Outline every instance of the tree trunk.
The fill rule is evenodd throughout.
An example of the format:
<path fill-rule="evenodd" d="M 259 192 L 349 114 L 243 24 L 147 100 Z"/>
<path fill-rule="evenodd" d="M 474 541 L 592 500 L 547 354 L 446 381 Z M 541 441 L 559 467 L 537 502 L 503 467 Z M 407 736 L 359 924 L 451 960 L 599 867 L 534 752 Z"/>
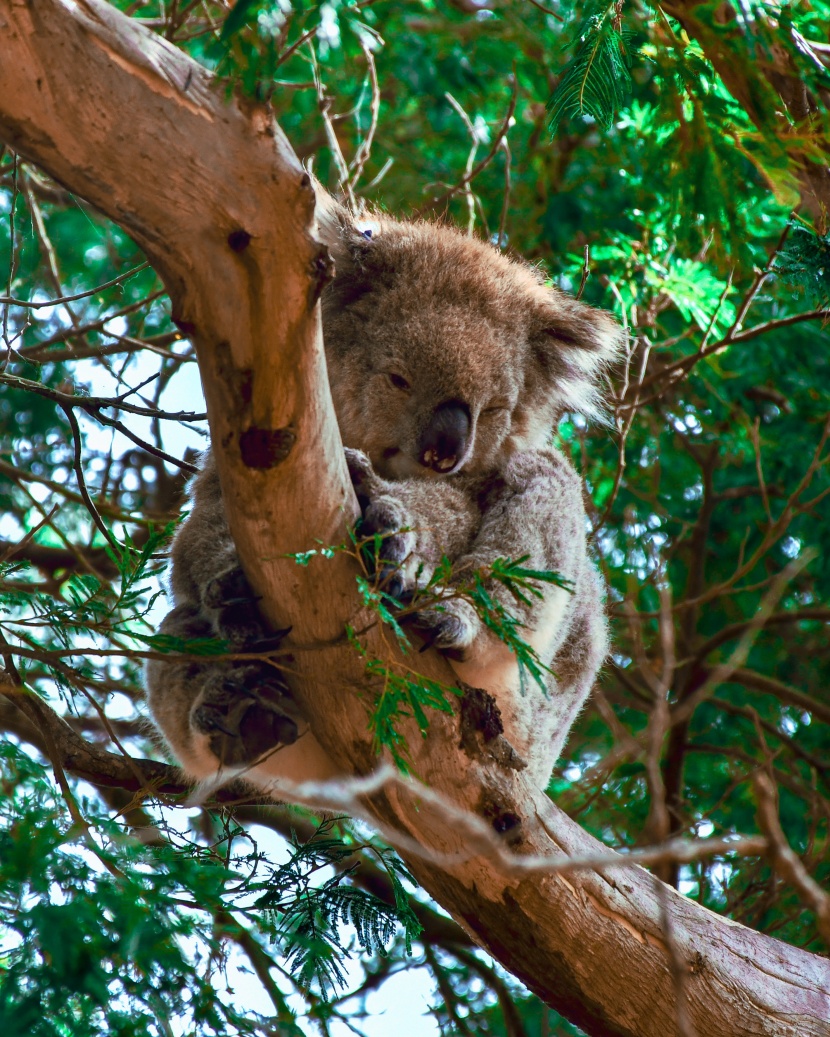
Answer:
<path fill-rule="evenodd" d="M 223 492 L 241 557 L 272 621 L 292 624 L 298 694 L 320 743 L 345 772 L 365 776 L 377 766 L 367 731 L 363 663 L 341 637 L 344 622 L 361 623 L 352 559 L 342 554 L 301 567 L 281 556 L 315 544 L 340 542 L 355 509 L 329 394 L 316 300 L 329 269 L 326 254 L 311 235 L 313 197 L 310 183 L 266 106 L 224 99 L 224 87 L 175 48 L 98 0 L 0 0 L 0 137 L 129 231 L 147 252 L 170 292 L 176 320 L 197 347 Z M 595 1036 L 664 1037 L 679 1033 L 678 990 L 698 1037 L 818 1037 L 830 1033 L 830 965 L 827 961 L 718 917 L 606 850 L 515 771 L 488 760 L 470 731 L 460 746 L 458 718 L 432 718 L 428 739 L 409 732 L 414 768 L 431 792 L 390 782 L 366 800 L 372 817 L 427 847 L 427 856 L 406 855 L 422 885 L 503 964 L 553 1007 Z M 543 857 L 552 862 L 601 853 L 613 864 L 564 872 L 520 867 L 523 859 Z M 450 683 L 454 678 L 442 659 L 422 655 L 424 672 Z M 392 650 L 376 628 L 366 635 L 367 650 L 388 659 Z M 476 815 L 478 834 L 459 812 Z M 499 845 L 492 829 L 508 833 Z"/>

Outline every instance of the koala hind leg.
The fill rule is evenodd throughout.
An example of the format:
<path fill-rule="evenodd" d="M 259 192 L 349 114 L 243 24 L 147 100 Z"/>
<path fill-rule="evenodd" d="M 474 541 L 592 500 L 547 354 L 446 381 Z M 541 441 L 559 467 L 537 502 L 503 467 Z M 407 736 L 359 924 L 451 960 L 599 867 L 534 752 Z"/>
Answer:
<path fill-rule="evenodd" d="M 195 659 L 191 661 L 155 660 L 147 666 L 147 683 L 152 711 L 164 734 L 189 773 L 201 777 L 215 772 L 221 766 L 242 766 L 279 747 L 295 743 L 302 720 L 284 677 L 275 665 L 259 661 Z M 258 611 L 255 597 L 235 557 L 229 565 L 204 585 L 199 606 L 189 602 L 178 606 L 164 619 L 159 632 L 185 640 L 217 637 L 227 641 L 231 652 L 274 652 L 287 631 L 268 632 Z"/>
<path fill-rule="evenodd" d="M 299 714 L 280 671 L 266 665 L 238 665 L 224 669 L 216 669 L 206 680 L 189 716 L 193 731 L 206 737 L 211 751 L 223 766 L 237 766 L 245 764 L 282 745 L 292 744 L 298 737 Z"/>

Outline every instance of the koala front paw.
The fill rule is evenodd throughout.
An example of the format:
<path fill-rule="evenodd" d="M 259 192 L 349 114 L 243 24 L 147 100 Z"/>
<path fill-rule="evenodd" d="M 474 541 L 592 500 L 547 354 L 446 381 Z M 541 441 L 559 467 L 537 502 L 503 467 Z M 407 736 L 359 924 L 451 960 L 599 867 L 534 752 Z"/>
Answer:
<path fill-rule="evenodd" d="M 240 650 L 266 652 L 276 650 L 288 630 L 271 632 L 266 630 L 257 605 L 258 600 L 240 566 L 234 566 L 209 581 L 203 592 L 203 601 L 208 608 L 217 612 L 216 625 L 219 636 L 228 642 L 232 648 Z"/>
<path fill-rule="evenodd" d="M 417 543 L 415 533 L 407 527 L 409 523 L 407 513 L 398 501 L 390 497 L 380 497 L 371 502 L 364 512 L 360 530 L 363 537 L 381 536 L 375 562 L 380 585 L 391 596 L 401 598 L 415 589 L 417 571 L 414 556 Z"/>
<path fill-rule="evenodd" d="M 415 589 L 419 566 L 415 558 L 417 539 L 415 532 L 411 529 L 412 521 L 404 505 L 389 491 L 393 488 L 375 473 L 368 457 L 360 451 L 347 448 L 345 452 L 350 474 L 362 513 L 359 531 L 362 537 L 367 539 L 379 536 L 381 540 L 376 553 L 370 560 L 374 567 L 381 587 L 391 596 L 401 598 Z"/>
<path fill-rule="evenodd" d="M 237 766 L 248 763 L 279 746 L 291 744 L 298 738 L 299 712 L 280 674 L 268 667 L 245 666 L 232 668 L 214 675 L 205 685 L 201 696 L 191 711 L 191 726 L 195 732 L 208 736 L 210 749 L 223 766 Z"/>
<path fill-rule="evenodd" d="M 474 607 L 468 602 L 462 599 L 452 599 L 435 606 L 417 611 L 407 618 L 408 623 L 421 635 L 424 641 L 421 651 L 434 647 L 449 657 L 458 660 L 464 660 L 468 658 L 470 650 L 482 630 L 482 623 Z"/>

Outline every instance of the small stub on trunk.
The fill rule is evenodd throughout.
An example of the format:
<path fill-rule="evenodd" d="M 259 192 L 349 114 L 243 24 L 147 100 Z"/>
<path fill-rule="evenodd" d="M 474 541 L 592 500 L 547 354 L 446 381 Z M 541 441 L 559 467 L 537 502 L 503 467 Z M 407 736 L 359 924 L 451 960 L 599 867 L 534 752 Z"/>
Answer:
<path fill-rule="evenodd" d="M 241 458 L 246 467 L 256 469 L 271 469 L 286 459 L 290 453 L 296 440 L 296 434 L 288 428 L 273 429 L 254 427 L 249 427 L 240 437 L 239 441 Z"/>

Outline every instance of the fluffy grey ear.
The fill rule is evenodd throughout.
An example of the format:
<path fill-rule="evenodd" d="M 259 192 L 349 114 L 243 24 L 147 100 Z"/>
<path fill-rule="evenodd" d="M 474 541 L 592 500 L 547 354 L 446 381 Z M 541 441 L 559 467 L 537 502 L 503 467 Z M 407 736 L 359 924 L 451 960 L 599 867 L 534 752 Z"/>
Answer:
<path fill-rule="evenodd" d="M 623 330 L 609 314 L 586 305 L 566 296 L 558 294 L 537 314 L 531 340 L 531 352 L 537 368 L 547 382 L 562 411 L 575 411 L 594 418 L 603 418 L 603 413 L 599 385 L 602 375 L 621 356 L 625 338 Z"/>
<path fill-rule="evenodd" d="M 312 181 L 316 198 L 315 211 L 318 238 L 334 252 L 341 250 L 344 236 L 348 234 L 353 225 L 352 217 L 348 210 L 331 196 L 316 178 L 312 176 Z"/>
<path fill-rule="evenodd" d="M 371 221 L 356 221 L 350 210 L 331 196 L 317 180 L 313 179 L 316 198 L 315 211 L 318 237 L 328 248 L 335 263 L 335 277 L 323 296 L 324 307 L 342 310 L 355 303 L 372 289 L 373 275 L 370 269 L 373 257 L 373 234 Z"/>
<path fill-rule="evenodd" d="M 329 194 L 316 178 L 312 178 L 316 199 L 315 211 L 318 238 L 328 247 L 337 263 L 342 261 L 360 263 L 361 257 L 370 248 L 369 243 L 373 236 L 371 220 L 357 221 L 349 209 Z"/>

